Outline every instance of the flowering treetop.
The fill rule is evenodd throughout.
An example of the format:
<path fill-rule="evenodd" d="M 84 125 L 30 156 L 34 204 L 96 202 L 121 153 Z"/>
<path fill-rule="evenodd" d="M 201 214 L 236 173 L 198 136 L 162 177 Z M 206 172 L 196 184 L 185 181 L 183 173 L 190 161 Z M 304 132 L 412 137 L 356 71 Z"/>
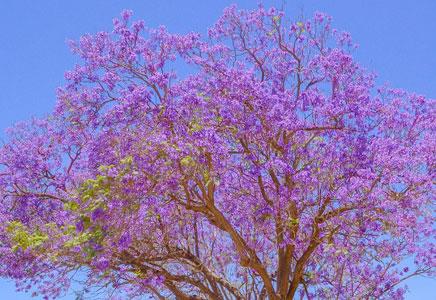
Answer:
<path fill-rule="evenodd" d="M 0 275 L 15 279 L 23 290 L 34 288 L 47 297 L 57 297 L 70 285 L 72 273 L 78 270 L 86 284 L 131 297 L 149 295 L 159 299 L 292 299 L 298 296 L 315 299 L 402 299 L 405 291 L 401 284 L 405 278 L 421 274 L 433 274 L 435 262 L 433 189 L 435 137 L 434 100 L 400 90 L 374 87 L 374 75 L 361 68 L 352 58 L 351 51 L 354 47 L 348 34 L 331 29 L 330 18 L 318 12 L 311 20 L 290 22 L 281 10 L 260 8 L 253 11 L 241 11 L 232 5 L 203 38 L 199 33 L 172 34 L 162 28 L 146 30 L 142 21 L 131 23 L 128 10 L 114 21 L 114 31 L 84 36 L 72 45 L 73 52 L 81 57 L 82 63 L 66 74 L 67 84 L 58 90 L 58 101 L 54 112 L 46 118 L 21 123 L 9 130 L 9 140 L 0 149 Z"/>

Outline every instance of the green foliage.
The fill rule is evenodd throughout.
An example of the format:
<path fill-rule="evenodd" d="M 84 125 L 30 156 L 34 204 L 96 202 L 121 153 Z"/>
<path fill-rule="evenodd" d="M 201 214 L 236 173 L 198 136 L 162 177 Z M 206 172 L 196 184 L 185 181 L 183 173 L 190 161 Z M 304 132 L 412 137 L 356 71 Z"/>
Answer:
<path fill-rule="evenodd" d="M 71 239 L 64 243 L 64 247 L 69 248 L 82 245 L 84 243 L 85 243 L 91 239 L 92 235 L 90 232 L 84 232 L 75 236 Z"/>
<path fill-rule="evenodd" d="M 13 221 L 7 224 L 7 233 L 10 234 L 12 240 L 14 244 L 12 248 L 14 252 L 20 249 L 25 250 L 29 248 L 36 248 L 44 243 L 48 238 L 47 234 L 43 233 L 39 230 L 33 233 L 31 233 L 27 230 L 26 226 L 19 221 Z"/>
<path fill-rule="evenodd" d="M 64 232 L 64 235 L 68 236 L 71 238 L 65 242 L 64 245 L 65 248 L 69 248 L 79 246 L 83 246 L 84 251 L 86 252 L 89 257 L 93 257 L 96 253 L 93 247 L 86 244 L 90 241 L 96 244 L 102 245 L 103 241 L 106 234 L 103 230 L 101 226 L 97 224 L 93 224 L 91 219 L 87 216 L 83 215 L 81 218 L 83 223 L 84 231 L 78 234 L 74 225 L 69 225 Z"/>
<path fill-rule="evenodd" d="M 103 174 L 97 175 L 95 179 L 88 179 L 84 181 L 80 189 L 81 198 L 83 202 L 87 202 L 92 199 L 95 201 L 99 196 L 103 196 L 107 197 L 110 196 L 115 182 L 118 181 L 131 170 L 133 163 L 133 156 L 127 156 L 120 160 L 121 170 L 115 178 L 109 175 L 107 175 L 109 170 L 115 168 L 115 165 L 104 165 L 99 167 L 98 170 Z M 94 207 L 88 210 L 92 210 L 96 208 Z M 100 206 L 98 203 L 97 208 Z M 74 206 L 73 209 L 69 209 L 74 211 Z"/>
<path fill-rule="evenodd" d="M 88 179 L 84 181 L 79 189 L 81 204 L 74 201 L 69 201 L 64 204 L 64 209 L 76 213 L 79 221 L 83 224 L 83 232 L 77 233 L 75 225 L 69 225 L 63 228 L 63 235 L 69 239 L 62 245 L 66 248 L 81 246 L 90 258 L 95 256 L 95 250 L 86 244 L 91 240 L 97 244 L 102 244 L 105 234 L 100 225 L 93 222 L 89 215 L 94 211 L 99 208 L 106 210 L 105 197 L 109 197 L 114 193 L 114 189 L 124 176 L 131 171 L 133 164 L 133 156 L 127 156 L 120 160 L 121 171 L 115 176 L 108 175 L 108 171 L 116 167 L 113 165 L 105 165 L 98 168 L 101 173 L 93 179 Z"/>
<path fill-rule="evenodd" d="M 204 127 L 205 126 L 202 126 L 198 120 L 194 119 L 189 123 L 189 133 L 193 133 L 201 131 Z"/>
<path fill-rule="evenodd" d="M 291 228 L 297 226 L 299 223 L 299 219 L 297 218 L 290 218 L 288 221 L 288 226 Z"/>
<path fill-rule="evenodd" d="M 120 163 L 123 165 L 130 165 L 128 166 L 132 165 L 133 161 L 133 157 L 131 155 L 129 156 L 124 157 L 126 158 L 121 159 Z"/>
<path fill-rule="evenodd" d="M 182 166 L 187 167 L 191 167 L 195 166 L 195 162 L 193 158 L 190 156 L 188 155 L 183 158 L 182 158 L 180 162 Z"/>
<path fill-rule="evenodd" d="M 73 212 L 78 210 L 79 206 L 77 203 L 78 202 L 73 201 L 69 201 L 69 202 L 64 203 L 64 209 L 66 210 L 73 211 Z"/>

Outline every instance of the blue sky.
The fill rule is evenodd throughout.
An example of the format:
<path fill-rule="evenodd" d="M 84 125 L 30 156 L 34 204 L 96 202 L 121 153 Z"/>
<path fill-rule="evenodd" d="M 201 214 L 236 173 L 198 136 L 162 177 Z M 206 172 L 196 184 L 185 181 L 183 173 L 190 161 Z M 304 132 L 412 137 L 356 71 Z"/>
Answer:
<path fill-rule="evenodd" d="M 4 138 L 4 129 L 18 121 L 28 119 L 32 116 L 43 116 L 51 111 L 55 102 L 55 87 L 62 85 L 64 72 L 72 67 L 76 59 L 70 52 L 65 42 L 68 39 L 75 39 L 86 33 L 111 29 L 112 19 L 124 8 L 133 9 L 135 18 L 146 20 L 147 26 L 152 27 L 164 24 L 170 31 L 177 32 L 199 31 L 205 33 L 226 6 L 235 3 L 244 8 L 254 8 L 259 1 L 230 1 L 156 0 L 152 1 L 140 0 L 80 0 L 70 1 L 48 0 L 0 0 L 0 139 Z M 356 53 L 356 58 L 361 64 L 377 73 L 379 84 L 387 82 L 392 86 L 402 88 L 436 98 L 436 0 L 430 0 L 352 0 L 280 0 L 278 1 L 261 1 L 267 6 L 274 5 L 278 7 L 285 3 L 286 11 L 294 16 L 304 15 L 309 16 L 317 10 L 333 15 L 334 27 L 349 31 L 360 47 Z M 417 300 L 435 299 L 436 291 L 436 280 L 417 278 L 409 281 L 410 292 L 406 299 Z M 15 292 L 13 283 L 0 279 L 0 299 L 30 299 L 29 295 Z"/>

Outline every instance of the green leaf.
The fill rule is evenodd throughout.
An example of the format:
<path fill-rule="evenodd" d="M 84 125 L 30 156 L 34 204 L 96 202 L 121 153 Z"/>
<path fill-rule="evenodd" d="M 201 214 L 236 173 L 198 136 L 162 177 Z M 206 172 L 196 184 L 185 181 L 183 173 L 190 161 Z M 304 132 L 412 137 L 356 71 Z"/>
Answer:
<path fill-rule="evenodd" d="M 129 155 L 130 156 L 127 156 L 124 158 L 120 160 L 120 163 L 124 165 L 131 165 L 133 162 L 133 156 Z"/>
<path fill-rule="evenodd" d="M 48 238 L 47 234 L 43 233 L 38 230 L 33 233 L 29 233 L 25 225 L 18 221 L 11 221 L 7 226 L 6 232 L 11 235 L 11 238 L 14 243 L 12 247 L 12 251 L 16 251 L 21 248 L 21 249 L 25 250 L 29 248 L 36 248 L 44 243 Z"/>
<path fill-rule="evenodd" d="M 83 232 L 85 233 L 80 234 L 72 239 L 64 243 L 64 247 L 68 248 L 78 246 L 89 241 L 92 236 L 91 233 L 87 232 Z"/>
<path fill-rule="evenodd" d="M 181 165 L 186 167 L 190 166 L 194 166 L 195 164 L 194 159 L 190 156 L 188 155 L 181 159 L 180 164 L 181 162 Z"/>
<path fill-rule="evenodd" d="M 64 204 L 64 209 L 67 210 L 72 211 L 74 212 L 78 210 L 79 206 L 75 201 L 69 201 Z"/>

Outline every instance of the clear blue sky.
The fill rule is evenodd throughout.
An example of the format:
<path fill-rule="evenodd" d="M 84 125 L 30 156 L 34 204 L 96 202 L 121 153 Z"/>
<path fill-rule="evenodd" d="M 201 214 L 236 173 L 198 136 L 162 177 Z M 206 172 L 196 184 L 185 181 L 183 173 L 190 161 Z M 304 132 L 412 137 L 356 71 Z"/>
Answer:
<path fill-rule="evenodd" d="M 17 121 L 49 113 L 55 104 L 55 87 L 62 85 L 64 72 L 73 66 L 76 58 L 71 54 L 65 43 L 66 39 L 77 38 L 82 34 L 111 29 L 112 19 L 124 8 L 133 9 L 136 18 L 144 19 L 149 27 L 165 24 L 170 31 L 177 32 L 199 31 L 204 33 L 222 12 L 223 8 L 232 3 L 237 3 L 240 7 L 251 8 L 256 6 L 257 1 L 230 1 L 156 0 L 152 1 L 140 0 L 80 0 L 70 1 L 48 0 L 0 0 L 0 138 L 4 137 L 3 130 Z M 309 16 L 316 10 L 325 12 L 333 16 L 335 27 L 349 31 L 360 46 L 356 56 L 360 63 L 379 75 L 379 83 L 389 82 L 393 87 L 399 87 L 436 98 L 436 0 L 290 0 L 262 1 L 267 6 L 275 5 L 279 7 L 285 2 L 286 11 L 292 15 L 304 15 Z M 409 282 L 410 293 L 406 296 L 408 300 L 431 300 L 436 298 L 436 280 L 417 278 Z M 15 292 L 13 283 L 0 279 L 0 299 L 30 299 L 29 295 Z M 74 299 L 70 296 L 64 299 Z"/>

